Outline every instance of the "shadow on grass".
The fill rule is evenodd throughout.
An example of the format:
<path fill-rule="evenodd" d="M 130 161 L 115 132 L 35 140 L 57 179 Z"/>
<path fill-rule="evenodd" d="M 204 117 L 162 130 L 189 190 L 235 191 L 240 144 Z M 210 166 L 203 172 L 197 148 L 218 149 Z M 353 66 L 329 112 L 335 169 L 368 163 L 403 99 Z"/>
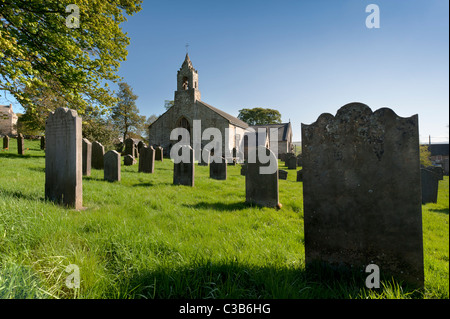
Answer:
<path fill-rule="evenodd" d="M 232 211 L 246 209 L 253 206 L 251 204 L 244 202 L 227 203 L 221 202 L 209 203 L 211 202 L 199 202 L 199 203 L 191 205 L 187 204 L 182 204 L 183 206 L 191 208 L 200 209 L 211 209 L 219 211 Z"/>
<path fill-rule="evenodd" d="M 0 158 L 13 158 L 26 159 L 40 157 L 45 157 L 45 154 L 27 154 L 25 150 L 25 154 L 23 155 L 13 153 L 5 152 L 0 152 Z"/>
<path fill-rule="evenodd" d="M 41 173 L 45 173 L 45 167 L 30 167 L 27 169 L 34 171 L 40 172 Z"/>
<path fill-rule="evenodd" d="M 445 208 L 446 209 L 431 209 L 428 211 L 433 212 L 447 214 L 448 216 L 449 212 L 449 209 Z"/>
<path fill-rule="evenodd" d="M 249 265 L 242 265 L 235 261 L 220 263 L 213 263 L 209 261 L 202 261 L 190 266 L 161 268 L 154 271 L 142 271 L 135 275 L 119 281 L 120 295 L 125 298 L 187 299 L 280 299 L 333 299 L 364 298 L 375 293 L 365 286 L 366 274 L 337 271 L 321 267 L 309 267 L 305 268 L 297 267 L 286 268 L 269 266 L 264 267 Z M 421 298 L 423 292 L 404 286 L 400 287 L 398 283 L 381 278 L 381 283 L 386 287 L 397 287 L 399 297 L 416 298 Z M 391 294 L 391 292 L 383 292 L 387 288 L 376 289 L 378 294 Z"/>
<path fill-rule="evenodd" d="M 10 197 L 16 197 L 14 198 L 24 199 L 32 201 L 40 201 L 44 202 L 45 200 L 44 196 L 37 195 L 35 194 L 31 194 L 25 193 L 21 191 L 14 191 L 7 189 L 0 188 L 0 194 Z"/>

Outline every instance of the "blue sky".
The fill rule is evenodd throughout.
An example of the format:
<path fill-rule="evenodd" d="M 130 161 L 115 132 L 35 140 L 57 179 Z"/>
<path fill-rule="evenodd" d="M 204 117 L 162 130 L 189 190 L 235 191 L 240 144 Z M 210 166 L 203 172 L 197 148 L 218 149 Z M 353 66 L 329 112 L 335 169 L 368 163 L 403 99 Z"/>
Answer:
<path fill-rule="evenodd" d="M 142 11 L 128 19 L 123 28 L 131 39 L 127 61 L 122 64 L 119 73 L 139 97 L 137 103 L 140 113 L 147 115 L 164 113 L 164 100 L 172 100 L 176 89 L 176 74 L 184 59 L 186 51 L 185 44 L 189 42 L 189 55 L 199 74 L 199 87 L 204 101 L 235 116 L 241 108 L 264 107 L 280 110 L 283 122 L 292 121 L 295 142 L 301 140 L 301 123 L 311 124 L 325 111 L 334 115 L 341 106 L 354 101 L 365 103 L 374 110 L 383 107 L 390 107 L 401 117 L 419 114 L 419 132 L 422 143 L 431 135 L 433 142 L 449 141 L 449 2 L 445 0 L 275 0 L 229 0 L 225 1 L 207 0 L 172 0 L 156 1 L 144 0 Z M 377 4 L 380 10 L 380 29 L 367 29 L 365 22 L 368 15 L 365 11 L 368 4 Z"/>

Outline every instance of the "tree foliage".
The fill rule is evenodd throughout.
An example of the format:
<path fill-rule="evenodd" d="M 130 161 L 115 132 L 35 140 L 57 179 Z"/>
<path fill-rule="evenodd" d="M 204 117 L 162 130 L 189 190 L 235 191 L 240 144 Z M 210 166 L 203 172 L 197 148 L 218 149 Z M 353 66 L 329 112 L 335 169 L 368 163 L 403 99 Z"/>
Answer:
<path fill-rule="evenodd" d="M 119 85 L 119 91 L 117 95 L 118 102 L 112 109 L 112 113 L 111 117 L 113 122 L 117 129 L 123 136 L 123 140 L 124 142 L 131 131 L 135 133 L 141 131 L 147 117 L 139 115 L 139 111 L 136 105 L 136 101 L 138 96 L 134 94 L 131 87 L 125 82 L 121 82 Z"/>
<path fill-rule="evenodd" d="M 271 109 L 267 108 L 261 108 L 257 107 L 257 108 L 248 109 L 246 108 L 239 110 L 238 118 L 243 121 L 250 125 L 276 124 L 281 123 L 281 115 L 278 110 Z"/>
<path fill-rule="evenodd" d="M 426 166 L 431 166 L 432 164 L 430 159 L 431 153 L 429 150 L 428 145 L 420 145 L 420 164 Z"/>
<path fill-rule="evenodd" d="M 82 116 L 90 105 L 101 110 L 113 106 L 116 101 L 106 81 L 117 81 L 121 78 L 116 74 L 121 62 L 126 59 L 129 39 L 121 30 L 120 24 L 128 19 L 125 15 L 132 15 L 141 9 L 142 0 L 116 0 L 100 1 L 78 0 L 0 0 L 0 89 L 9 91 L 24 108 L 36 109 L 36 101 L 31 98 L 45 88 L 52 91 L 63 99 Z M 79 9 L 79 27 L 69 28 L 66 24 L 66 19 L 71 16 L 71 12 L 66 12 L 66 7 L 70 4 L 76 4 Z"/>

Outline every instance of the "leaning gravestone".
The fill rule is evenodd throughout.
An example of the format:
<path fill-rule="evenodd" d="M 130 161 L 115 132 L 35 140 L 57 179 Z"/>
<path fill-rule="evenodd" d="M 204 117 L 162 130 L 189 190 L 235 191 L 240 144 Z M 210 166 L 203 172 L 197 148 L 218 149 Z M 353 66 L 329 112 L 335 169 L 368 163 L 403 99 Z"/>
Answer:
<path fill-rule="evenodd" d="M 4 136 L 3 141 L 3 149 L 9 149 L 9 144 L 10 140 L 9 136 Z"/>
<path fill-rule="evenodd" d="M 128 154 L 124 156 L 124 165 L 126 166 L 130 166 L 136 164 L 136 162 L 137 162 L 133 156 Z"/>
<path fill-rule="evenodd" d="M 179 152 L 189 152 L 189 160 L 186 162 L 181 161 L 178 163 L 174 162 L 174 166 L 173 183 L 175 185 L 179 185 L 194 186 L 194 172 L 195 168 L 194 161 L 194 151 L 190 145 L 184 145 L 180 147 Z M 162 153 L 162 147 L 161 149 L 161 155 Z"/>
<path fill-rule="evenodd" d="M 279 200 L 278 168 L 278 161 L 273 152 L 263 146 L 256 147 L 253 147 L 249 149 L 248 157 L 249 161 L 247 164 L 247 169 L 245 181 L 246 197 L 246 202 L 258 205 L 270 207 L 281 207 Z M 269 157 L 269 163 L 263 163 L 262 156 L 264 153 Z M 268 172 L 265 171 L 271 163 L 277 166 Z"/>
<path fill-rule="evenodd" d="M 120 161 L 121 157 L 119 153 L 117 151 L 111 150 L 104 155 L 104 180 L 111 182 L 118 181 L 122 180 L 121 179 L 121 166 Z"/>
<path fill-rule="evenodd" d="M 154 173 L 155 155 L 155 151 L 152 146 L 146 147 L 147 146 L 142 146 L 140 150 L 139 164 L 138 169 L 139 172 L 150 173 Z"/>
<path fill-rule="evenodd" d="M 20 155 L 24 155 L 24 138 L 22 133 L 19 133 L 18 137 L 17 138 L 17 144 L 18 154 Z"/>
<path fill-rule="evenodd" d="M 226 180 L 227 178 L 227 163 L 226 159 L 222 157 L 221 161 L 219 162 L 212 161 L 210 164 L 210 178 L 218 180 Z"/>
<path fill-rule="evenodd" d="M 92 168 L 97 169 L 103 169 L 104 165 L 104 148 L 102 144 L 96 141 L 95 140 L 92 144 L 92 151 L 91 164 Z"/>
<path fill-rule="evenodd" d="M 162 163 L 163 159 L 163 148 L 161 146 L 157 146 L 155 149 L 155 160 L 157 161 L 161 161 Z"/>
<path fill-rule="evenodd" d="M 50 113 L 46 121 L 45 135 L 47 139 L 47 143 L 45 161 L 45 198 L 54 202 L 60 203 L 66 206 L 78 209 L 82 209 L 82 121 L 75 110 L 61 107 Z"/>
<path fill-rule="evenodd" d="M 284 170 L 280 170 L 278 171 L 279 177 L 279 179 L 286 180 L 287 180 L 287 178 L 288 172 Z"/>
<path fill-rule="evenodd" d="M 92 149 L 92 144 L 88 139 L 84 138 L 82 140 L 82 171 L 84 176 L 90 176 L 91 174 L 91 169 Z"/>
<path fill-rule="evenodd" d="M 296 169 L 297 167 L 297 156 L 296 158 L 294 154 L 292 154 L 292 155 L 288 157 L 286 161 L 286 165 L 288 169 Z"/>
<path fill-rule="evenodd" d="M 422 204 L 430 203 L 437 203 L 438 192 L 439 180 L 439 175 L 433 171 L 426 168 L 421 168 L 421 184 L 422 200 Z"/>
<path fill-rule="evenodd" d="M 422 287 L 424 282 L 420 174 L 418 115 L 407 118 L 398 117 L 391 109 L 382 108 L 374 112 L 366 105 L 359 103 L 351 103 L 340 108 L 335 116 L 327 113 L 320 115 L 315 123 L 302 126 L 303 185 L 305 250 L 306 265 L 323 263 L 334 266 L 345 266 L 364 271 L 367 265 L 374 264 L 378 266 L 381 274 L 390 274 L 403 281 Z"/>

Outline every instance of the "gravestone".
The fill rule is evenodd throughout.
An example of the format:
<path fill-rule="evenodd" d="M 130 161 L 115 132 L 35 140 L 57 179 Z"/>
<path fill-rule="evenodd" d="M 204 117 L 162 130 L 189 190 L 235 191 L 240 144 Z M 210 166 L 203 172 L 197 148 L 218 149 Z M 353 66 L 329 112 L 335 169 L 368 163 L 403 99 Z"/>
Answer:
<path fill-rule="evenodd" d="M 104 165 L 104 148 L 102 144 L 96 141 L 95 140 L 92 144 L 92 152 L 91 163 L 91 167 L 95 169 L 103 169 Z"/>
<path fill-rule="evenodd" d="M 297 157 L 293 154 L 289 156 L 286 161 L 286 165 L 288 169 L 296 169 L 297 167 Z"/>
<path fill-rule="evenodd" d="M 3 149 L 9 149 L 9 144 L 10 140 L 9 136 L 4 136 L 3 141 Z"/>
<path fill-rule="evenodd" d="M 298 155 L 297 156 L 297 166 L 300 167 L 303 165 L 302 155 L 300 154 Z"/>
<path fill-rule="evenodd" d="M 201 166 L 208 166 L 210 162 L 210 153 L 207 149 L 203 149 L 201 153 L 201 155 L 198 160 L 198 165 Z M 205 156 L 206 160 L 204 158 Z"/>
<path fill-rule="evenodd" d="M 104 180 L 111 182 L 118 181 L 122 180 L 121 179 L 121 165 L 120 161 L 121 157 L 120 153 L 114 150 L 110 150 L 103 156 L 104 160 Z"/>
<path fill-rule="evenodd" d="M 50 113 L 46 121 L 45 134 L 47 141 L 45 160 L 45 198 L 51 201 L 62 204 L 66 206 L 78 209 L 82 209 L 82 121 L 75 110 L 61 107 Z"/>
<path fill-rule="evenodd" d="M 152 146 L 147 147 L 143 146 L 140 151 L 139 163 L 138 170 L 139 172 L 150 173 L 154 173 L 155 155 L 155 151 Z"/>
<path fill-rule="evenodd" d="M 41 136 L 40 139 L 40 148 L 41 150 L 45 150 L 45 136 Z"/>
<path fill-rule="evenodd" d="M 136 164 L 137 160 L 136 162 L 135 158 L 131 155 L 128 154 L 124 156 L 124 165 L 126 166 L 130 166 Z"/>
<path fill-rule="evenodd" d="M 226 180 L 227 178 L 227 164 L 226 160 L 222 156 L 222 160 L 219 162 L 212 161 L 210 164 L 210 178 L 220 180 Z"/>
<path fill-rule="evenodd" d="M 125 146 L 124 155 L 130 155 L 134 157 L 134 158 L 138 158 L 139 154 L 138 153 L 138 149 L 136 144 L 133 139 L 129 138 L 125 140 Z"/>
<path fill-rule="evenodd" d="M 82 140 L 82 174 L 85 176 L 91 176 L 91 169 L 92 149 L 92 144 L 88 139 L 84 138 Z"/>
<path fill-rule="evenodd" d="M 287 180 L 287 178 L 288 172 L 284 170 L 278 170 L 279 179 L 286 180 Z"/>
<path fill-rule="evenodd" d="M 185 162 L 181 161 L 178 163 L 174 162 L 173 185 L 179 185 L 194 186 L 194 174 L 195 170 L 194 159 L 194 151 L 191 146 L 187 145 L 180 146 L 180 152 L 189 152 L 189 161 L 185 163 Z M 160 148 L 160 153 L 162 156 L 162 148 Z M 157 150 L 155 156 L 158 154 Z"/>
<path fill-rule="evenodd" d="M 303 181 L 303 170 L 301 169 L 297 171 L 297 177 L 296 181 L 298 182 Z"/>
<path fill-rule="evenodd" d="M 263 146 L 249 148 L 247 170 L 245 182 L 246 196 L 246 202 L 262 206 L 271 207 L 281 207 L 279 200 L 278 169 L 278 161 L 273 152 Z M 274 163 L 276 167 L 271 174 L 260 169 L 269 166 L 269 163 Z M 266 153 L 270 158 L 268 163 L 263 163 L 262 157 L 257 155 Z"/>
<path fill-rule="evenodd" d="M 444 175 L 444 171 L 442 167 L 433 166 L 429 166 L 425 168 L 435 173 L 438 177 L 439 180 L 443 180 Z"/>
<path fill-rule="evenodd" d="M 17 138 L 17 144 L 18 154 L 20 155 L 24 155 L 24 138 L 22 133 L 19 133 L 18 137 Z"/>
<path fill-rule="evenodd" d="M 247 172 L 247 164 L 245 163 L 241 165 L 240 175 L 241 175 L 245 176 Z"/>
<path fill-rule="evenodd" d="M 439 180 L 439 175 L 433 171 L 426 168 L 421 168 L 421 188 L 422 200 L 422 204 L 431 203 L 437 203 L 438 192 Z"/>
<path fill-rule="evenodd" d="M 141 151 L 142 147 L 146 146 L 144 142 L 143 141 L 139 141 L 137 145 L 137 149 L 139 156 L 141 155 Z"/>
<path fill-rule="evenodd" d="M 155 149 L 155 161 L 161 161 L 162 163 L 163 159 L 163 148 L 161 146 L 157 146 Z"/>
<path fill-rule="evenodd" d="M 376 264 L 382 274 L 391 275 L 402 281 L 422 287 L 424 283 L 420 174 L 418 115 L 407 118 L 398 117 L 391 109 L 382 108 L 374 112 L 366 105 L 359 103 L 350 103 L 339 109 L 335 116 L 327 113 L 320 115 L 316 122 L 309 125 L 302 124 L 303 186 L 305 248 L 306 265 L 325 264 L 364 271 L 367 264 Z"/>

